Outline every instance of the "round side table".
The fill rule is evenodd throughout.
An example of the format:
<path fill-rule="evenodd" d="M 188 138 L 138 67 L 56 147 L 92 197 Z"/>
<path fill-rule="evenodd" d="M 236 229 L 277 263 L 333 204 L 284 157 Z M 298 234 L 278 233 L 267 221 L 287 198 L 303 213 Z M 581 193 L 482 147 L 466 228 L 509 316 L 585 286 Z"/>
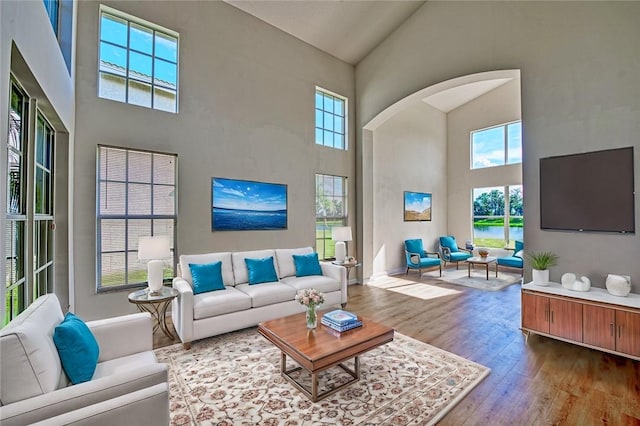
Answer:
<path fill-rule="evenodd" d="M 169 329 L 166 322 L 166 313 L 168 306 L 172 300 L 178 296 L 178 291 L 170 287 L 163 286 L 159 292 L 151 292 L 148 288 L 131 292 L 128 296 L 129 302 L 135 304 L 141 312 L 149 312 L 152 316 L 155 322 L 153 330 L 154 334 L 159 328 L 166 336 L 173 340 L 174 336 Z"/>
<path fill-rule="evenodd" d="M 349 262 L 339 263 L 341 262 L 333 261 L 332 264 L 333 264 L 344 267 L 346 269 L 347 281 L 347 299 L 348 297 L 349 277 L 351 269 L 352 269 L 357 267 L 361 265 L 354 259 L 353 261 Z M 346 307 L 347 303 L 343 303 L 341 304 L 343 309 Z"/>

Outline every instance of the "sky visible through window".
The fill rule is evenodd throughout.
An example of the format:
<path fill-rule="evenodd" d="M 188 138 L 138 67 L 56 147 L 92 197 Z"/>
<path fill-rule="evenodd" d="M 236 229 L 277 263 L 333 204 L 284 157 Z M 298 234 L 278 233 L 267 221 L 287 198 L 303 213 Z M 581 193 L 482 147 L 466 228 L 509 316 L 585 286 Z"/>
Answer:
<path fill-rule="evenodd" d="M 100 41 L 100 80 L 99 97 L 175 112 L 178 110 L 176 100 L 178 77 L 178 39 L 168 31 L 164 32 L 155 28 L 153 24 L 143 25 L 102 11 L 101 18 Z"/>
<path fill-rule="evenodd" d="M 315 98 L 316 130 L 316 144 L 322 145 L 339 149 L 346 149 L 345 138 L 345 100 L 318 89 L 317 88 Z"/>
<path fill-rule="evenodd" d="M 522 149 L 521 122 L 516 122 L 510 124 L 472 132 L 472 169 L 498 166 L 508 164 L 516 164 L 522 162 Z"/>
<path fill-rule="evenodd" d="M 154 73 L 156 78 L 176 86 L 177 41 L 156 32 L 154 47 L 153 31 L 131 23 L 129 46 L 131 50 L 129 57 L 129 67 L 131 71 L 150 78 L 152 74 L 152 54 L 155 54 L 155 68 Z M 127 64 L 126 50 L 117 46 L 127 47 L 127 26 L 125 21 L 118 20 L 106 14 L 102 18 L 102 26 L 101 37 L 103 41 L 110 42 L 118 46 L 103 42 L 101 48 L 101 60 L 126 68 Z"/>

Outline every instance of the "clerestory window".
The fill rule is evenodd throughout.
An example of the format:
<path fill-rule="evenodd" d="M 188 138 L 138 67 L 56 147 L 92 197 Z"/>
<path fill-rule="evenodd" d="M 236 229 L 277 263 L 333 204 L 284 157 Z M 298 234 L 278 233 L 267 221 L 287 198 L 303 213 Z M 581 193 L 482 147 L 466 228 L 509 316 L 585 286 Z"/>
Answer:
<path fill-rule="evenodd" d="M 178 109 L 178 33 L 101 5 L 100 18 L 99 64 L 98 97 L 160 110 L 177 113 Z"/>
<path fill-rule="evenodd" d="M 513 164 L 522 163 L 522 150 L 521 121 L 510 123 L 471 132 L 471 169 L 475 169 Z"/>
<path fill-rule="evenodd" d="M 346 98 L 340 96 L 329 92 L 323 89 L 316 88 L 315 101 L 315 138 L 316 144 L 343 150 L 347 150 L 346 137 L 346 112 L 347 102 Z"/>

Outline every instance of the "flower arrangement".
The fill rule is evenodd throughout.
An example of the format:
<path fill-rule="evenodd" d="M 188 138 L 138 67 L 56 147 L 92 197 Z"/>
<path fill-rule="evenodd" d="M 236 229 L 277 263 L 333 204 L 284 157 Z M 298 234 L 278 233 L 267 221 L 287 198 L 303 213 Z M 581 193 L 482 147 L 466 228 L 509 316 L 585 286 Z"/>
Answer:
<path fill-rule="evenodd" d="M 315 307 L 321 305 L 324 301 L 324 294 L 312 288 L 309 288 L 298 291 L 295 298 L 299 303 L 308 307 Z"/>
<path fill-rule="evenodd" d="M 307 328 L 311 329 L 315 329 L 317 326 L 317 322 L 316 307 L 324 303 L 324 294 L 312 288 L 309 288 L 298 291 L 295 298 L 298 302 L 306 307 L 306 318 Z"/>

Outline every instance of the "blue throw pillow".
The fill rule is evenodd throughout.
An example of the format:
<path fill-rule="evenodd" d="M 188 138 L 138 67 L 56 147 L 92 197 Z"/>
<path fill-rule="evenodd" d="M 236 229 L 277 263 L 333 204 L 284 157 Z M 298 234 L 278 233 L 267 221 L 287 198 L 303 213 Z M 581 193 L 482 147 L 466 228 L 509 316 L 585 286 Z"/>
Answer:
<path fill-rule="evenodd" d="M 96 368 L 99 355 L 99 347 L 97 341 L 88 327 L 83 321 L 71 313 L 67 313 L 62 323 L 57 326 L 54 331 L 53 340 L 56 347 L 64 370 L 71 383 L 76 384 L 89 381 L 92 378 Z"/>
<path fill-rule="evenodd" d="M 225 289 L 222 276 L 222 261 L 218 261 L 207 264 L 189 264 L 189 268 L 192 276 L 193 290 L 194 295 L 207 292 Z"/>
<path fill-rule="evenodd" d="M 250 285 L 278 281 L 278 278 L 276 273 L 272 256 L 266 258 L 258 259 L 244 258 L 248 271 L 248 280 Z"/>
<path fill-rule="evenodd" d="M 298 255 L 292 254 L 295 266 L 296 273 L 296 277 L 310 276 L 317 275 L 322 275 L 322 270 L 318 258 L 318 254 L 314 252 L 309 254 L 302 255 Z"/>
<path fill-rule="evenodd" d="M 408 240 L 405 240 L 405 248 L 408 252 L 413 253 L 418 253 L 422 258 L 424 255 L 424 248 L 422 239 L 412 239 Z"/>
<path fill-rule="evenodd" d="M 456 241 L 454 237 L 450 236 L 442 236 L 444 237 L 440 237 L 440 245 L 444 247 L 446 247 L 450 249 L 452 253 L 458 251 L 458 249 Z"/>

